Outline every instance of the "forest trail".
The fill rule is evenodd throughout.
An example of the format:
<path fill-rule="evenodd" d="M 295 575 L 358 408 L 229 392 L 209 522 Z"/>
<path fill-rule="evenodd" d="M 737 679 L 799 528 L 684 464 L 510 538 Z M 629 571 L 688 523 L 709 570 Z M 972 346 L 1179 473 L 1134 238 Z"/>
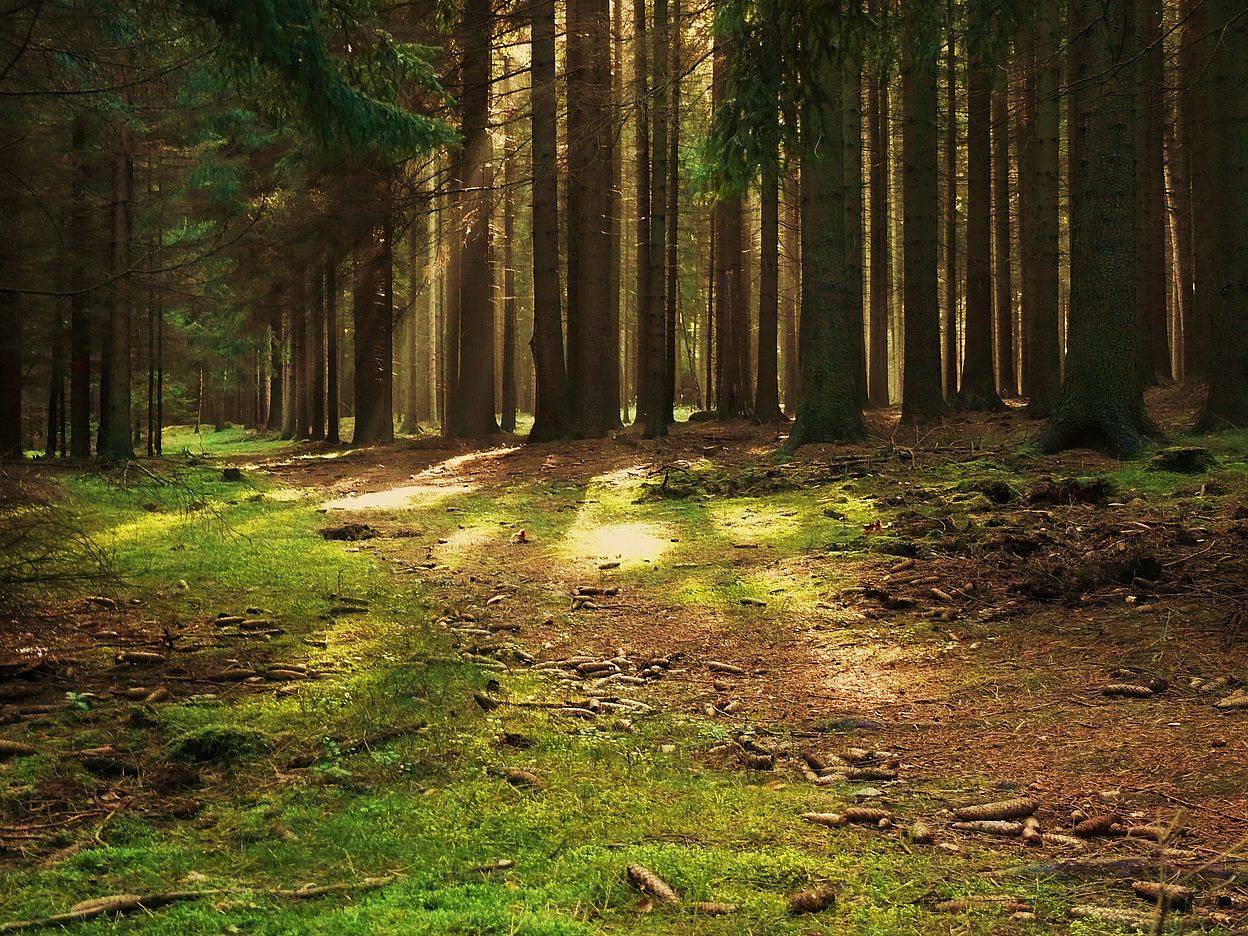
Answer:
<path fill-rule="evenodd" d="M 331 522 L 367 524 L 377 536 L 347 547 L 372 553 L 392 568 L 395 583 L 419 580 L 462 652 L 507 660 L 510 668 L 544 670 L 553 680 L 530 698 L 584 712 L 594 696 L 631 698 L 673 714 L 779 740 L 778 766 L 801 768 L 803 751 L 826 749 L 840 733 L 861 746 L 898 752 L 902 779 L 883 794 L 890 803 L 932 795 L 971 797 L 992 790 L 1029 790 L 1043 800 L 1047 820 L 1065 832 L 1071 810 L 1112 811 L 1144 823 L 1181 819 L 1191 832 L 1184 842 L 1211 859 L 1248 836 L 1248 745 L 1239 714 L 1214 708 L 1219 696 L 1189 684 L 1246 672 L 1244 523 L 1234 508 L 1193 510 L 1181 503 L 1071 483 L 1119 470 L 1116 463 L 1090 454 L 1020 461 L 1007 453 L 1030 424 L 1017 413 L 983 419 L 980 434 L 961 426 L 957 437 L 934 433 L 905 447 L 883 417 L 865 446 L 805 450 L 794 460 L 774 461 L 776 428 L 682 423 L 668 440 L 651 443 L 623 433 L 612 442 L 469 450 L 421 441 L 375 453 L 289 460 L 266 468 L 287 483 L 321 487 Z M 619 659 L 624 680 L 604 689 L 553 662 Z M 1147 700 L 1106 696 L 1104 686 L 1153 682 L 1167 685 Z M 718 748 L 705 756 L 712 766 L 737 771 L 740 750 Z M 660 678 L 638 678 L 639 662 L 672 659 Z M 441 537 L 426 533 L 432 513 L 454 520 Z M 1203 499 L 1208 492 L 1197 480 L 1188 493 Z"/>
<path fill-rule="evenodd" d="M 305 933 L 747 934 L 1110 933 L 1128 917 L 1148 930 L 1155 915 L 1132 891 L 1132 881 L 1167 879 L 1196 888 L 1194 909 L 1173 922 L 1180 929 L 1231 933 L 1248 918 L 1248 703 L 1240 689 L 1248 680 L 1248 440 L 1233 434 L 1160 451 L 1154 462 L 1119 463 L 1087 452 L 1041 457 L 1026 444 L 1035 425 L 1014 410 L 916 434 L 875 413 L 866 443 L 781 453 L 784 426 L 680 423 L 666 440 L 644 441 L 627 429 L 606 440 L 527 446 L 506 437 L 480 448 L 423 437 L 357 450 L 258 439 L 219 440 L 234 449 L 151 462 L 152 468 L 31 479 L 76 508 L 115 564 L 106 581 L 70 584 L 65 598 L 2 620 L 0 676 L 0 868 L 16 883 L 0 900 L 0 919 L 37 919 L 98 896 L 191 894 L 151 914 L 126 916 L 125 932 L 219 932 L 223 924 Z M 1034 804 L 1043 842 L 954 827 L 956 807 L 1024 797 Z M 681 908 L 655 908 L 624 872 L 636 863 L 661 876 L 685 899 Z M 836 905 L 813 918 L 790 912 L 789 895 L 835 883 Z M 888 811 L 888 828 L 819 824 L 854 807 Z M 1175 427 L 1191 415 L 1163 391 L 1151 407 Z M 291 901 L 292 888 L 307 881 L 350 898 Z M 1119 834 L 1068 837 L 1083 814 Z M 734 903 L 739 912 L 703 918 L 696 903 Z M 1141 837 L 1182 826 L 1165 847 Z M 915 822 L 929 826 L 934 842 L 913 841 Z"/>

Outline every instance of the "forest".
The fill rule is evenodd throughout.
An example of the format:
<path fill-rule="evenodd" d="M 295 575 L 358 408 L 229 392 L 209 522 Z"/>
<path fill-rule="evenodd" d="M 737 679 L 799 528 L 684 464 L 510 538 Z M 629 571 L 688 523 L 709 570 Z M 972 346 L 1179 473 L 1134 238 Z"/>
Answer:
<path fill-rule="evenodd" d="M 1248 933 L 1248 1 L 1211 0 L 6 0 L 0 3 L 0 882 L 0 932 L 571 934 Z"/>

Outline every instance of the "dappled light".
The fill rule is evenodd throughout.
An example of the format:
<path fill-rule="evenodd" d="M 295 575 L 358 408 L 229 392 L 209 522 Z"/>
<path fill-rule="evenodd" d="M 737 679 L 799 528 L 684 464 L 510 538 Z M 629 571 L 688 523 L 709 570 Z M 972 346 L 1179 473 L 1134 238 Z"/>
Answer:
<path fill-rule="evenodd" d="M 430 507 L 459 495 L 469 493 L 475 489 L 475 485 L 450 483 L 444 484 L 425 484 L 404 485 L 361 494 L 353 494 L 327 501 L 323 505 L 326 510 L 341 511 L 393 510 L 411 507 Z"/>
<path fill-rule="evenodd" d="M 1067 936 L 1248 934 L 1248 429 L 1248 0 L 880 0 L 835 5 L 827 0 L 441 0 L 13 0 L 0 14 L 0 817 L 0 933 L 327 936 Z"/>
<path fill-rule="evenodd" d="M 619 562 L 622 566 L 657 562 L 671 546 L 671 538 L 657 525 L 645 523 L 602 523 L 585 522 L 578 520 L 566 537 L 564 548 L 573 559 L 583 562 Z"/>

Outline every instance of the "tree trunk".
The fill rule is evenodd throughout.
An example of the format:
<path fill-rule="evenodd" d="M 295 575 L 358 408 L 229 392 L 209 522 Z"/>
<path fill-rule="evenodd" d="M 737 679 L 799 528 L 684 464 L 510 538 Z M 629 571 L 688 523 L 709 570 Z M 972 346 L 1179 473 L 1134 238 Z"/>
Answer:
<path fill-rule="evenodd" d="M 889 239 L 888 147 L 889 100 L 886 74 L 882 73 L 871 77 L 868 90 L 869 132 L 871 152 L 870 175 L 870 253 L 869 376 L 867 400 L 871 408 L 884 408 L 889 402 L 888 330 L 891 263 Z"/>
<path fill-rule="evenodd" d="M 611 321 L 608 327 L 610 346 L 609 351 L 613 364 L 608 373 L 609 382 L 608 393 L 615 416 L 615 426 L 623 425 L 620 415 L 622 408 L 627 415 L 624 386 L 627 381 L 626 361 L 622 361 L 621 337 L 622 309 L 621 278 L 622 274 L 623 180 L 623 149 L 619 141 L 625 119 L 623 84 L 623 14 L 624 0 L 611 0 L 610 62 L 612 131 L 614 143 L 611 150 L 611 179 L 607 212 L 610 229 L 609 265 L 607 282 L 608 296 L 607 303 Z"/>
<path fill-rule="evenodd" d="M 118 141 L 113 156 L 112 223 L 111 235 L 113 304 L 109 324 L 109 378 L 106 427 L 99 452 L 102 456 L 115 459 L 130 459 L 134 457 L 131 420 L 131 260 L 130 241 L 132 229 L 133 165 L 125 131 L 118 130 Z"/>
<path fill-rule="evenodd" d="M 412 389 L 414 394 L 413 415 L 416 430 L 433 419 L 434 408 L 432 402 L 431 372 L 433 364 L 434 346 L 431 336 L 432 295 L 434 288 L 434 274 L 430 273 L 429 250 L 429 218 L 423 207 L 417 219 L 414 232 L 415 240 L 412 275 L 416 284 L 413 311 L 413 338 L 414 344 Z"/>
<path fill-rule="evenodd" d="M 845 164 L 846 146 L 826 145 L 826 141 L 845 141 L 846 108 L 844 77 L 837 65 L 827 62 L 820 66 L 819 94 L 806 104 L 801 115 L 802 269 L 802 304 L 799 342 L 800 396 L 795 419 L 787 445 L 791 449 L 807 444 L 858 440 L 864 436 L 858 367 L 861 363 L 861 312 L 855 315 L 847 258 L 847 192 Z"/>
<path fill-rule="evenodd" d="M 801 297 L 800 240 L 800 191 L 796 172 L 790 171 L 787 175 L 785 189 L 785 220 L 781 236 L 788 274 L 786 280 L 784 331 L 784 412 L 791 417 L 796 412 L 800 391 L 799 357 L 798 350 L 798 328 Z"/>
<path fill-rule="evenodd" d="M 494 363 L 495 335 L 493 270 L 489 261 L 492 195 L 491 142 L 488 129 L 493 15 L 490 0 L 467 0 L 461 18 L 461 39 L 463 51 L 462 128 L 463 243 L 459 272 L 460 305 L 456 418 L 450 438 L 480 438 L 500 431 L 495 416 L 495 380 Z"/>
<path fill-rule="evenodd" d="M 14 219 L 18 203 L 17 195 L 9 189 L 15 183 L 7 164 L 0 176 L 0 217 L 4 217 L 0 250 L 0 458 L 20 458 L 23 453 L 22 411 L 23 369 L 21 331 L 23 312 L 20 295 L 14 290 L 4 287 L 15 282 L 21 258 Z M 0 148 L 0 158 L 5 158 L 8 145 Z"/>
<path fill-rule="evenodd" d="M 514 198 L 515 176 L 514 155 L 508 150 L 505 158 L 504 168 L 503 229 L 504 247 L 503 270 L 503 330 L 501 407 L 502 411 L 501 429 L 506 432 L 516 432 L 517 387 L 515 354 L 517 337 L 517 313 L 515 289 L 513 240 L 515 236 L 514 214 L 515 210 Z"/>
<path fill-rule="evenodd" d="M 637 353 L 634 358 L 636 394 L 636 423 L 643 424 L 649 417 L 648 410 L 653 394 L 650 384 L 654 370 L 647 353 L 648 343 L 653 329 L 649 299 L 654 268 L 651 262 L 651 199 L 649 50 L 647 46 L 646 0 L 634 0 L 633 12 L 634 90 L 634 123 L 635 155 L 634 159 L 636 222 L 635 272 L 636 286 Z"/>
<path fill-rule="evenodd" d="M 71 453 L 76 458 L 88 458 L 91 453 L 91 331 L 87 263 L 90 252 L 89 241 L 90 212 L 87 201 L 87 191 L 91 174 L 90 158 L 86 152 L 86 117 L 80 113 L 74 117 L 72 133 L 72 183 L 70 217 L 70 403 Z"/>
<path fill-rule="evenodd" d="M 1014 396 L 1018 390 L 1015 362 L 1010 194 L 1010 127 L 1008 94 L 1005 86 L 1006 76 L 1004 68 L 997 71 L 998 82 L 992 93 L 993 201 L 994 225 L 993 237 L 994 255 L 994 314 L 996 334 L 997 378 L 1001 396 Z"/>
<path fill-rule="evenodd" d="M 938 232 L 939 228 L 936 63 L 934 24 L 921 22 L 917 15 L 909 25 L 902 73 L 903 123 L 903 211 L 904 351 L 902 420 L 923 423 L 938 418 L 943 410 L 940 313 L 938 293 Z"/>
<path fill-rule="evenodd" d="M 778 345 L 779 289 L 778 275 L 779 245 L 779 200 L 778 153 L 771 155 L 774 162 L 763 167 L 760 194 L 761 214 L 757 373 L 754 417 L 761 422 L 772 422 L 785 420 L 779 404 Z"/>
<path fill-rule="evenodd" d="M 1137 300 L 1140 312 L 1140 330 L 1141 378 L 1146 385 L 1171 379 L 1172 373 L 1167 322 L 1166 201 L 1164 170 L 1165 113 L 1161 0 L 1136 0 L 1140 56 L 1137 69 L 1137 113 L 1136 130 L 1137 152 L 1137 246 L 1136 250 Z"/>
<path fill-rule="evenodd" d="M 584 438 L 600 437 L 620 422 L 618 400 L 612 400 L 608 368 L 619 367 L 617 346 L 611 336 L 612 318 L 608 305 L 610 233 L 609 216 L 613 124 L 611 118 L 610 21 L 608 0 L 569 0 L 567 53 L 568 91 L 568 175 L 571 185 L 569 201 L 568 365 L 572 415 L 576 434 Z"/>
<path fill-rule="evenodd" d="M 705 411 L 716 409 L 715 384 L 716 370 L 714 356 L 716 336 L 715 316 L 717 307 L 717 285 L 718 281 L 717 206 L 712 206 L 709 219 L 709 247 L 708 254 L 706 319 L 704 333 L 705 401 Z"/>
<path fill-rule="evenodd" d="M 308 356 L 308 365 L 310 372 L 310 400 L 309 409 L 310 431 L 309 436 L 312 440 L 321 441 L 325 439 L 326 410 L 325 406 L 326 384 L 325 368 L 326 362 L 326 335 L 325 292 L 323 288 L 321 270 L 314 268 L 311 272 L 305 271 L 305 277 L 310 276 L 312 293 L 306 305 L 310 319 L 310 344 Z"/>
<path fill-rule="evenodd" d="M 1095 16 L 1080 10 L 1070 46 L 1073 95 L 1071 101 L 1071 316 L 1066 372 L 1052 417 L 1037 441 L 1046 453 L 1079 446 L 1100 447 L 1121 458 L 1140 452 L 1148 429 L 1138 372 L 1136 281 L 1134 268 L 1136 187 L 1134 123 L 1136 98 L 1132 64 L 1137 51 L 1134 0 L 1106 0 Z"/>
<path fill-rule="evenodd" d="M 442 432 L 443 438 L 454 438 L 460 435 L 462 398 L 459 392 L 460 348 L 462 306 L 461 284 L 463 280 L 465 203 L 464 155 L 462 148 L 449 155 L 450 178 L 449 183 L 451 189 L 447 201 L 444 234 L 448 252 L 445 272 L 442 332 L 442 385 L 443 405 Z"/>
<path fill-rule="evenodd" d="M 862 78 L 862 57 L 861 52 L 850 50 L 842 67 L 844 120 L 843 125 L 844 167 L 846 194 L 844 207 L 846 214 L 845 239 L 848 295 L 853 324 L 851 335 L 856 357 L 854 368 L 859 384 L 859 409 L 865 403 L 867 396 L 866 340 L 864 316 L 864 230 Z M 854 0 L 850 8 L 850 15 L 855 17 L 861 0 Z"/>
<path fill-rule="evenodd" d="M 282 440 L 297 439 L 299 382 L 299 362 L 297 358 L 297 320 L 294 303 L 297 299 L 293 283 L 288 280 L 283 296 L 284 343 L 283 348 L 283 387 L 284 391 Z"/>
<path fill-rule="evenodd" d="M 1188 378 L 1185 367 L 1187 359 L 1186 341 L 1193 312 L 1194 296 L 1191 245 L 1191 194 L 1186 172 L 1187 161 L 1179 150 L 1177 128 L 1172 127 L 1167 131 L 1165 169 L 1168 200 L 1167 212 L 1170 229 L 1171 266 L 1175 281 L 1174 299 L 1177 324 L 1175 343 L 1179 351 L 1175 358 L 1179 369 L 1176 375 L 1186 382 Z"/>
<path fill-rule="evenodd" d="M 667 111 L 667 122 L 669 140 L 666 227 L 667 273 L 666 284 L 665 335 L 665 367 L 663 413 L 667 422 L 673 422 L 678 374 L 677 367 L 677 337 L 680 297 L 679 252 L 678 248 L 679 222 L 680 89 L 683 70 L 683 52 L 681 0 L 673 0 L 670 48 L 670 60 L 667 72 L 667 82 L 670 88 Z"/>
<path fill-rule="evenodd" d="M 1215 54 L 1211 71 L 1212 118 L 1208 130 L 1213 156 L 1220 169 L 1216 185 L 1216 211 L 1213 234 L 1219 277 L 1215 284 L 1217 299 L 1212 311 L 1208 399 L 1200 418 L 1201 429 L 1243 428 L 1248 425 L 1248 230 L 1244 227 L 1248 211 L 1248 95 L 1244 83 L 1243 67 L 1248 58 L 1248 21 L 1241 4 L 1232 0 L 1212 0 L 1210 10 L 1214 25 L 1221 30 L 1221 42 Z"/>
<path fill-rule="evenodd" d="M 1212 46 L 1217 40 L 1209 0 L 1181 0 L 1180 77 L 1180 153 L 1186 170 L 1182 173 L 1190 187 L 1189 210 L 1190 238 L 1183 248 L 1190 251 L 1193 289 L 1190 313 L 1184 324 L 1184 373 L 1188 381 L 1204 381 L 1210 376 L 1211 332 L 1216 297 L 1217 266 L 1221 260 L 1216 254 L 1214 218 L 1224 210 L 1216 201 L 1218 170 L 1210 137 L 1211 123 L 1220 104 L 1210 95 Z"/>
<path fill-rule="evenodd" d="M 1039 0 L 1034 9 L 1034 95 L 1029 105 L 1033 114 L 1031 144 L 1032 150 L 1028 164 L 1032 175 L 1024 218 L 1025 260 L 1031 271 L 1024 273 L 1031 286 L 1024 300 L 1024 319 L 1028 413 L 1034 417 L 1048 416 L 1062 371 L 1059 325 L 1059 153 L 1061 62 L 1060 16 L 1056 0 Z"/>
<path fill-rule="evenodd" d="M 269 343 L 270 355 L 270 375 L 269 390 L 270 402 L 266 429 L 270 432 L 281 432 L 284 422 L 283 406 L 284 398 L 283 361 L 284 336 L 283 331 L 283 309 L 280 295 L 270 295 Z"/>
<path fill-rule="evenodd" d="M 293 375 L 295 403 L 294 438 L 304 440 L 310 437 L 310 377 L 308 335 L 308 296 L 306 271 L 298 264 L 293 271 L 293 281 L 291 313 L 292 319 L 294 371 Z"/>
<path fill-rule="evenodd" d="M 324 287 L 327 343 L 326 341 L 326 408 L 327 424 L 326 441 L 335 445 L 340 444 L 339 420 L 340 416 L 339 389 L 339 362 L 338 339 L 340 334 L 337 319 L 338 288 L 337 281 L 337 259 L 327 259 L 325 263 L 324 278 Z"/>
<path fill-rule="evenodd" d="M 532 45 L 531 55 L 532 143 L 533 334 L 530 343 L 535 369 L 535 421 L 528 440 L 538 442 L 565 437 L 572 431 L 564 350 L 559 269 L 555 60 L 555 38 L 556 32 L 554 0 L 534 4 L 531 15 Z"/>
<path fill-rule="evenodd" d="M 393 443 L 392 392 L 393 322 L 392 296 L 389 285 L 392 254 L 390 226 L 373 227 L 356 248 L 355 277 L 353 297 L 354 345 L 354 392 L 355 428 L 352 444 L 357 446 Z"/>
<path fill-rule="evenodd" d="M 989 28 L 990 12 L 982 6 L 988 0 L 971 0 L 971 21 L 968 26 L 968 75 L 966 299 L 964 364 L 958 396 L 959 404 L 966 409 L 997 410 L 1004 407 L 996 391 L 993 363 L 992 204 L 991 86 L 992 70 L 983 35 Z"/>
<path fill-rule="evenodd" d="M 644 406 L 644 436 L 650 438 L 666 435 L 669 419 L 665 407 L 669 395 L 666 386 L 666 260 L 668 157 L 668 106 L 667 71 L 669 64 L 667 0 L 653 0 L 653 18 L 651 63 L 653 71 L 652 90 L 653 110 L 651 147 L 649 245 L 648 256 L 650 267 L 646 300 L 646 327 L 639 356 L 645 370 L 647 395 Z"/>
<path fill-rule="evenodd" d="M 954 32 L 949 28 L 946 43 L 945 73 L 946 83 L 946 121 L 944 145 L 944 294 L 942 340 L 942 381 L 945 399 L 950 401 L 957 397 L 959 382 L 958 301 L 958 284 L 959 280 L 957 207 L 958 201 L 958 153 L 959 145 L 958 122 L 957 69 Z"/>

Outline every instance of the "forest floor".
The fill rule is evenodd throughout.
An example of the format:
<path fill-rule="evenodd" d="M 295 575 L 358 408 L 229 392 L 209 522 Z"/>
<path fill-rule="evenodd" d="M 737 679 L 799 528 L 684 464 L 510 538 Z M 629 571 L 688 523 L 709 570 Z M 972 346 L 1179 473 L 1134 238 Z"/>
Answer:
<path fill-rule="evenodd" d="M 206 433 L 188 453 L 109 472 L 6 466 L 6 473 L 87 530 L 109 573 L 0 617 L 0 921 L 43 918 L 95 897 L 138 894 L 75 931 L 166 933 L 1110 933 L 1125 929 L 1228 933 L 1248 925 L 1248 697 L 1236 693 L 1248 680 L 1248 435 L 1182 438 L 1189 400 L 1161 390 L 1152 407 L 1185 450 L 1124 464 L 1088 452 L 1042 457 L 1027 446 L 1036 426 L 1019 413 L 956 418 L 921 435 L 874 414 L 868 443 L 778 453 L 785 426 L 682 422 L 666 440 L 643 441 L 630 429 L 604 441 L 529 447 L 506 439 L 482 449 L 417 436 L 384 449 L 349 450 Z M 1019 797 L 1036 801 L 1040 839 L 956 829 L 951 809 Z M 1164 915 L 1132 890 L 1138 880 L 1191 887 L 1191 905 Z M 633 863 L 651 869 L 681 896 L 679 905 L 637 892 L 625 872 Z M 802 814 L 887 809 L 892 822 L 828 827 Z M 836 896 L 820 913 L 793 914 L 788 896 L 830 883 Z M 1112 834 L 1070 838 L 1085 814 Z M 187 433 L 169 434 L 165 451 L 191 447 Z M 915 822 L 928 825 L 933 842 L 914 841 Z"/>

